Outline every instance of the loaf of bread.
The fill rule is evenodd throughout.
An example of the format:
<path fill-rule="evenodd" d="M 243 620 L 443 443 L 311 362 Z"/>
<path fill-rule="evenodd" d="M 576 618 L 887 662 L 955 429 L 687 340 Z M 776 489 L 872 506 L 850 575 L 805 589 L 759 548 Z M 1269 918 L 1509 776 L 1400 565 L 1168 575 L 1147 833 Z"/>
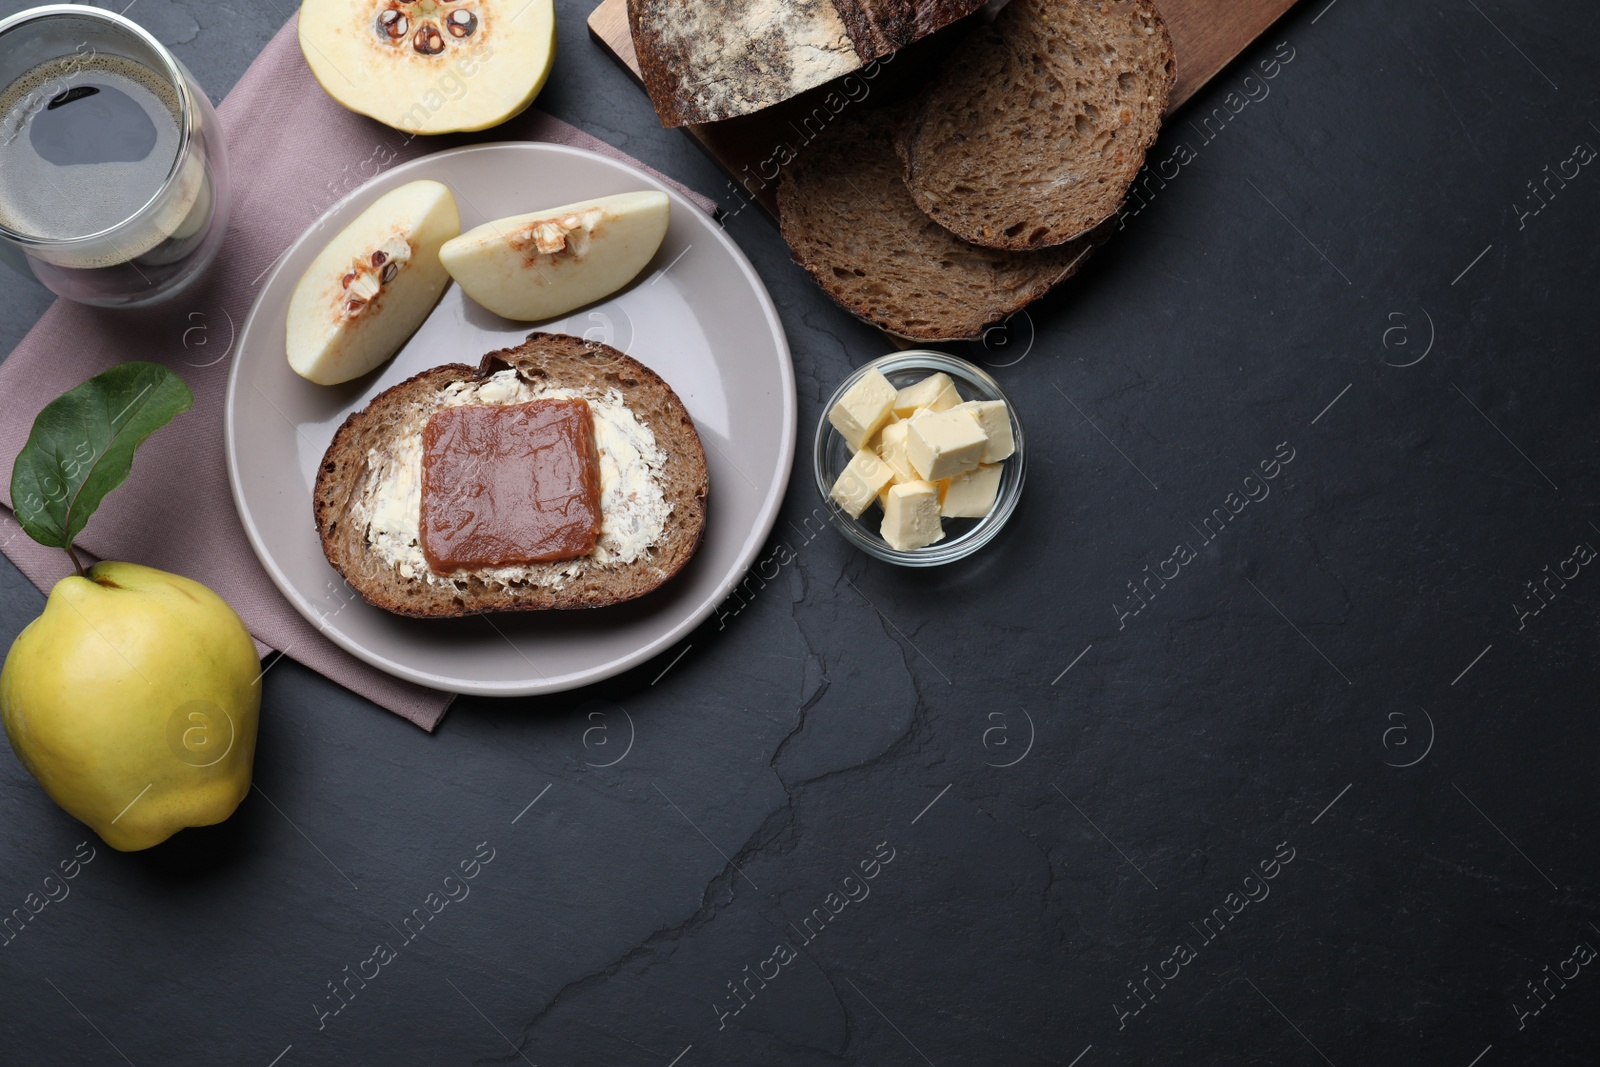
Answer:
<path fill-rule="evenodd" d="M 910 195 L 921 210 L 963 239 L 995 248 L 1026 251 L 1065 243 L 1086 233 L 1116 213 L 1158 133 L 1175 75 L 1174 50 L 1164 22 L 1150 0 L 1011 0 L 992 24 L 962 43 L 922 94 L 895 138 Z"/>
<path fill-rule="evenodd" d="M 1075 272 L 1110 229 L 1058 246 L 1027 252 L 1007 251 L 969 243 L 936 223 L 917 207 L 906 187 L 890 135 L 904 114 L 904 108 L 859 108 L 841 116 L 786 172 L 778 196 L 781 231 L 795 258 L 837 302 L 866 321 L 900 337 L 922 340 L 958 340 L 980 338 L 985 327 L 1020 309 Z"/>
<path fill-rule="evenodd" d="M 972 13 L 984 5 L 981 0 L 834 0 L 858 56 L 865 63 L 892 53 Z"/>
<path fill-rule="evenodd" d="M 754 112 L 853 71 L 980 8 L 983 0 L 628 0 L 632 38 L 645 85 L 664 127 L 714 121 Z"/>
<path fill-rule="evenodd" d="M 702 445 L 688 413 L 670 386 L 648 368 L 611 347 L 567 335 L 534 333 L 519 347 L 488 353 L 477 368 L 456 363 L 427 370 L 379 394 L 364 410 L 351 415 L 337 431 L 320 465 L 313 492 L 314 516 L 326 558 L 355 591 L 372 604 L 398 614 L 422 618 L 441 618 L 483 612 L 600 607 L 639 597 L 657 588 L 681 569 L 697 549 L 704 531 L 709 477 Z M 509 374 L 536 393 L 551 389 L 587 398 L 591 405 L 621 403 L 654 442 L 649 457 L 649 478 L 662 494 L 651 502 L 660 535 L 631 558 L 602 552 L 579 559 L 437 575 L 429 572 L 418 547 L 388 527 L 421 520 L 408 510 L 421 472 L 401 468 L 420 464 L 420 441 L 429 417 L 449 400 L 452 387 L 484 387 L 487 382 L 504 395 Z M 602 493 L 601 550 L 607 545 L 610 497 Z M 403 490 L 401 505 L 377 503 L 375 493 Z"/>

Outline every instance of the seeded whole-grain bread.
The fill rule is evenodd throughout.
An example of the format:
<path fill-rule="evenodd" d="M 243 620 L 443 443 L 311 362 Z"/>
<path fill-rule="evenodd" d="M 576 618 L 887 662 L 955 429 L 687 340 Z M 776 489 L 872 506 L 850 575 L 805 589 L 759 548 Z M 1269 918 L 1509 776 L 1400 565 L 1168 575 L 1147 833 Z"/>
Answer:
<path fill-rule="evenodd" d="M 890 133 L 904 112 L 899 108 L 861 108 L 841 116 L 785 173 L 778 195 L 780 227 L 794 257 L 839 304 L 868 322 L 901 337 L 922 340 L 978 339 L 986 326 L 1018 310 L 1073 274 L 1109 232 L 1102 231 L 1060 246 L 1028 252 L 998 250 L 964 241 L 920 212 L 906 189 Z"/>
<path fill-rule="evenodd" d="M 925 89 L 896 137 L 906 182 L 918 207 L 956 234 L 978 244 L 1014 250 L 1039 249 L 1077 238 L 1116 213 L 1158 133 L 1176 72 L 1173 47 L 1164 22 L 1150 0 L 1011 0 L 991 25 L 962 43 L 947 63 L 943 74 Z"/>
<path fill-rule="evenodd" d="M 487 353 L 477 369 L 465 364 L 442 365 L 423 372 L 379 394 L 365 409 L 350 416 L 335 434 L 319 469 L 313 496 L 315 520 L 327 559 L 357 593 L 374 605 L 397 614 L 421 618 L 443 618 L 475 613 L 600 607 L 636 598 L 654 590 L 678 572 L 698 548 L 704 532 L 709 477 L 702 445 L 687 410 L 669 385 L 648 368 L 610 346 L 562 334 L 532 333 L 520 347 Z M 368 453 L 407 433 L 420 436 L 442 390 L 454 383 L 480 380 L 509 367 L 529 382 L 545 381 L 565 388 L 617 389 L 637 420 L 650 428 L 667 459 L 660 481 L 671 510 L 664 539 L 631 564 L 590 565 L 555 586 L 526 582 L 503 587 L 470 575 L 431 583 L 419 577 L 407 578 L 368 547 L 364 524 L 351 516 L 372 475 Z M 566 562 L 529 565 L 558 571 Z"/>
<path fill-rule="evenodd" d="M 851 72 L 980 8 L 984 0 L 628 0 L 630 29 L 644 84 L 664 127 L 721 120 L 759 110 Z"/>

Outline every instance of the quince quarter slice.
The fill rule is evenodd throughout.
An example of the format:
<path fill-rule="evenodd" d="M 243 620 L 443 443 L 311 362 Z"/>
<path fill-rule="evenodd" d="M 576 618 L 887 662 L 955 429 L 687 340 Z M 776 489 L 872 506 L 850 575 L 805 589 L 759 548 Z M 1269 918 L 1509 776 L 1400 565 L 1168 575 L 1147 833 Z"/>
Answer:
<path fill-rule="evenodd" d="M 525 110 L 542 88 L 552 66 L 555 44 L 554 0 L 302 0 L 298 25 L 300 47 L 312 72 L 325 91 L 342 106 L 405 132 L 424 134 L 479 130 L 494 126 Z"/>
<path fill-rule="evenodd" d="M 390 358 L 428 316 L 450 281 L 438 255 L 442 245 L 461 231 L 457 207 L 450 189 L 438 181 L 420 180 L 405 184 L 383 195 L 329 241 L 304 272 L 290 299 L 286 327 L 286 346 L 289 363 L 298 374 L 318 384 L 333 385 L 362 376 Z"/>
<path fill-rule="evenodd" d="M 661 191 L 640 191 L 599 198 L 488 222 L 446 242 L 439 254 L 445 268 L 470 298 L 501 317 L 523 321 L 546 320 L 607 297 L 630 282 L 648 264 L 662 243 L 669 223 L 669 198 Z"/>

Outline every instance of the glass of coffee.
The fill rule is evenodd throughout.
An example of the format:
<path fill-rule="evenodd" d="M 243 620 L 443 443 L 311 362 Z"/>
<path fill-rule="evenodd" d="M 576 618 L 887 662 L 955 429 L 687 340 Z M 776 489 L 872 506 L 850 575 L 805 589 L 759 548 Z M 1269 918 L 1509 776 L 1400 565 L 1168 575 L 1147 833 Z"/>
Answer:
<path fill-rule="evenodd" d="M 88 6 L 54 5 L 25 10 L 0 22 L 0 242 L 48 288 L 67 299 L 98 306 L 139 307 L 172 298 L 206 270 L 220 247 L 227 227 L 230 194 L 225 149 L 215 110 L 187 70 L 147 31 L 120 15 Z"/>

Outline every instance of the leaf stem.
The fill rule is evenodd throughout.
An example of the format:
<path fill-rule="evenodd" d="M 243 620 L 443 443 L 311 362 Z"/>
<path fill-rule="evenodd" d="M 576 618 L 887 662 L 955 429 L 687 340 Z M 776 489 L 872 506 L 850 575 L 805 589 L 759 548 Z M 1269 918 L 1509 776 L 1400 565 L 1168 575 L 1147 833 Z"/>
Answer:
<path fill-rule="evenodd" d="M 73 551 L 71 544 L 69 543 L 65 546 L 65 550 L 72 562 L 78 577 L 86 577 L 85 572 L 78 558 Z"/>

